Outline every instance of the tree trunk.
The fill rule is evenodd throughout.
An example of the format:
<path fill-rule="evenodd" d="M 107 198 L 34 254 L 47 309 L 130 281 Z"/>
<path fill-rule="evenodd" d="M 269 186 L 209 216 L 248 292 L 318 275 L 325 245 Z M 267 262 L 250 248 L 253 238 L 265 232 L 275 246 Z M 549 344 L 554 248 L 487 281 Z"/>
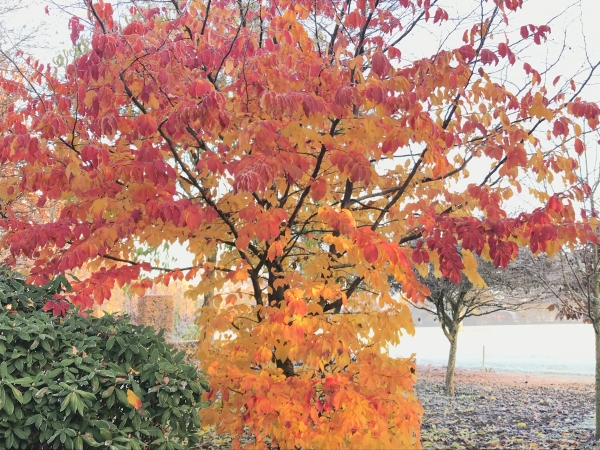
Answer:
<path fill-rule="evenodd" d="M 594 326 L 595 338 L 595 354 L 596 358 L 595 373 L 595 438 L 597 442 L 600 442 L 600 327 Z"/>
<path fill-rule="evenodd" d="M 451 335 L 450 344 L 450 348 L 447 367 L 446 373 L 445 384 L 445 392 L 447 396 L 454 397 L 454 378 L 456 359 L 457 348 L 458 334 L 458 325 L 452 331 Z"/>

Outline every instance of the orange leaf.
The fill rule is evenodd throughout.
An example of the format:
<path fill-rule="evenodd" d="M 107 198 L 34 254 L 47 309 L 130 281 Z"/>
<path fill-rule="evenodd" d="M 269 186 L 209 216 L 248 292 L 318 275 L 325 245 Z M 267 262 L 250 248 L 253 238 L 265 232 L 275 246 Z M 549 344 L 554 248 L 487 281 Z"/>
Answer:
<path fill-rule="evenodd" d="M 144 114 L 139 117 L 137 121 L 138 125 L 138 129 L 140 133 L 147 136 L 152 134 L 156 132 L 158 128 L 157 122 L 155 118 L 148 114 Z"/>
<path fill-rule="evenodd" d="M 327 189 L 327 182 L 325 178 L 321 177 L 313 181 L 311 188 L 310 193 L 312 200 L 316 202 L 320 200 L 325 196 Z"/>
<path fill-rule="evenodd" d="M 273 355 L 271 350 L 267 347 L 263 346 L 255 353 L 254 358 L 255 361 L 260 364 L 265 363 L 271 360 Z"/>
<path fill-rule="evenodd" d="M 281 241 L 280 242 L 279 240 L 272 243 L 269 248 L 267 258 L 271 261 L 272 261 L 277 257 L 281 256 L 283 253 L 283 249 Z"/>

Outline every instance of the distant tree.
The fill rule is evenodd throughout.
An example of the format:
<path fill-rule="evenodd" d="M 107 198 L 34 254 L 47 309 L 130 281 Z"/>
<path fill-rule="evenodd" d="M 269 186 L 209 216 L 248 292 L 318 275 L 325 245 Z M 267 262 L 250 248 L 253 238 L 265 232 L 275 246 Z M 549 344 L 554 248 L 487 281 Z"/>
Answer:
<path fill-rule="evenodd" d="M 509 264 L 506 269 L 499 268 L 468 251 L 457 249 L 457 253 L 462 253 L 462 258 L 470 277 L 463 274 L 458 282 L 453 282 L 442 275 L 436 263 L 431 263 L 424 268 L 420 281 L 429 288 L 430 293 L 423 302 L 412 302 L 414 307 L 434 315 L 439 321 L 443 332 L 450 344 L 445 382 L 445 391 L 447 396 L 454 396 L 454 379 L 459 330 L 465 318 L 488 315 L 500 311 L 511 311 L 538 306 L 540 297 L 532 295 L 532 290 L 539 291 L 540 286 L 529 275 L 530 268 L 523 261 L 526 250 L 519 254 L 518 259 Z M 392 293 L 396 294 L 400 292 L 400 285 L 392 279 L 391 283 Z"/>
<path fill-rule="evenodd" d="M 590 232 L 587 242 L 577 246 L 564 247 L 552 257 L 541 255 L 535 258 L 529 257 L 530 271 L 544 287 L 546 292 L 552 296 L 553 301 L 548 308 L 552 311 L 557 311 L 556 319 L 580 320 L 593 326 L 595 337 L 595 373 L 596 387 L 595 400 L 596 420 L 595 427 L 597 441 L 600 437 L 600 251 L 598 241 L 598 209 L 600 181 L 600 168 L 597 149 L 596 152 L 578 158 L 578 172 L 580 181 L 585 188 L 588 194 L 583 203 L 582 215 L 584 221 L 589 221 L 596 233 Z M 580 134 L 584 146 L 588 132 L 585 128 Z"/>

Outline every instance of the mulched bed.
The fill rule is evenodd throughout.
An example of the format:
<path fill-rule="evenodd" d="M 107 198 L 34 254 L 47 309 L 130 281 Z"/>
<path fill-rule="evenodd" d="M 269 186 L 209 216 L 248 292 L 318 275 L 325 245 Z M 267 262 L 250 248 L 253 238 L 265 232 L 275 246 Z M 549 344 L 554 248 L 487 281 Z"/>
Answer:
<path fill-rule="evenodd" d="M 552 378 L 538 378 L 489 372 L 458 370 L 456 374 L 455 398 L 444 397 L 444 368 L 419 368 L 419 380 L 417 384 L 417 392 L 425 410 L 422 429 L 422 443 L 424 449 L 593 449 L 594 431 L 593 413 L 594 407 L 594 383 Z"/>
<path fill-rule="evenodd" d="M 417 392 L 425 410 L 422 429 L 422 444 L 424 449 L 457 449 L 472 450 L 495 449 L 550 449 L 554 450 L 569 449 L 593 450 L 594 430 L 594 380 L 571 379 L 551 377 L 539 378 L 520 375 L 458 369 L 455 378 L 455 398 L 449 398 L 444 395 L 444 369 L 435 367 L 419 367 L 418 372 Z M 231 449 L 231 438 L 226 435 L 218 435 L 209 429 L 201 432 L 201 443 L 196 448 L 222 450 Z M 242 443 L 252 442 L 252 436 L 243 436 Z"/>

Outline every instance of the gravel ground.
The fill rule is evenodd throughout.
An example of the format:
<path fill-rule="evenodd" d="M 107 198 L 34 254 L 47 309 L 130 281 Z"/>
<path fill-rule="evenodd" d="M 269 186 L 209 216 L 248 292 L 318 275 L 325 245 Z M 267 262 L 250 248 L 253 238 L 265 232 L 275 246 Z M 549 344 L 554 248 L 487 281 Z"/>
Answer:
<path fill-rule="evenodd" d="M 509 374 L 484 371 L 456 370 L 455 398 L 448 398 L 443 393 L 445 370 L 441 368 L 425 366 L 418 369 L 419 378 L 416 389 L 425 411 L 422 429 L 422 444 L 424 449 L 457 449 L 472 450 L 495 449 L 550 449 L 554 450 L 569 449 L 592 450 L 594 435 L 594 378 L 555 376 L 536 377 L 523 374 Z M 213 430 L 201 431 L 200 449 L 227 450 L 231 448 L 231 438 L 226 435 L 216 435 Z M 251 436 L 244 436 L 241 443 L 252 441 Z"/>
<path fill-rule="evenodd" d="M 458 370 L 455 379 L 456 398 L 444 397 L 443 390 L 445 373 L 444 368 L 420 367 L 417 392 L 425 410 L 422 429 L 423 449 L 593 449 L 594 429 L 593 417 L 594 401 L 594 385 L 592 378 L 560 377 L 549 377 L 539 378 L 531 376 L 477 371 Z"/>

